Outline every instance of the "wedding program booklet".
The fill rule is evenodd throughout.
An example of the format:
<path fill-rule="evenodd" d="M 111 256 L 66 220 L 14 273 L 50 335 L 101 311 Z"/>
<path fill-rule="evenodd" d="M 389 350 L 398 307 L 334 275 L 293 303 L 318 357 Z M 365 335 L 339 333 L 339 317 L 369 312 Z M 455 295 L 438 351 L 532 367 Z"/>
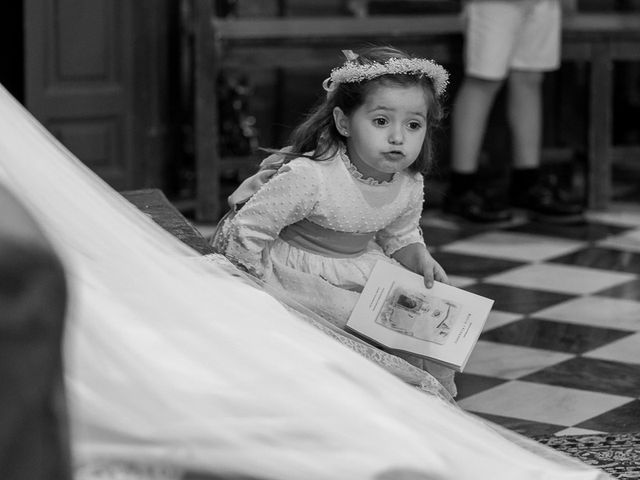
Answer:
<path fill-rule="evenodd" d="M 404 268 L 382 261 L 378 261 L 347 323 L 347 328 L 364 337 L 389 349 L 405 352 L 429 359 L 459 371 L 463 370 L 480 335 L 494 302 L 490 299 L 437 281 L 430 290 L 425 287 L 423 277 Z"/>

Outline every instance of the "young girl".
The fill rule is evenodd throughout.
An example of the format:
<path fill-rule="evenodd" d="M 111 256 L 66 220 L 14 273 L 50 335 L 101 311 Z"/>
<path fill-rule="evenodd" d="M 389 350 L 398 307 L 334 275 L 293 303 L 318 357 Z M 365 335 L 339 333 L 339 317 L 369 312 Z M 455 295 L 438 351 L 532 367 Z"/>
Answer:
<path fill-rule="evenodd" d="M 430 288 L 435 280 L 447 283 L 447 275 L 426 249 L 419 224 L 423 201 L 423 174 L 428 169 L 431 157 L 432 129 L 442 116 L 440 100 L 448 82 L 447 70 L 429 60 L 410 57 L 401 51 L 388 47 L 374 47 L 356 54 L 345 50 L 347 61 L 323 82 L 327 97 L 291 135 L 290 146 L 266 159 L 258 173 L 243 183 L 229 199 L 233 210 L 220 224 L 213 241 L 214 246 L 229 259 L 273 288 L 314 311 L 338 327 L 344 326 L 375 263 L 379 260 L 396 263 L 424 276 L 425 285 Z M 421 366 L 438 378 L 450 391 L 455 392 L 452 371 L 429 363 Z M 411 363 L 423 363 L 414 358 Z"/>

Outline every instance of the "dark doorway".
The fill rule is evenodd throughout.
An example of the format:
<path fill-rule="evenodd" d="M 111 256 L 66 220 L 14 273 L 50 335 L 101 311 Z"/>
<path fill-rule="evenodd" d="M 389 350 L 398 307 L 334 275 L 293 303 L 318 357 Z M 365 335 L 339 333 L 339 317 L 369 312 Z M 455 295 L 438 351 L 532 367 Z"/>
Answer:
<path fill-rule="evenodd" d="M 24 62 L 23 5 L 23 1 L 0 2 L 0 83 L 20 102 L 24 103 Z"/>

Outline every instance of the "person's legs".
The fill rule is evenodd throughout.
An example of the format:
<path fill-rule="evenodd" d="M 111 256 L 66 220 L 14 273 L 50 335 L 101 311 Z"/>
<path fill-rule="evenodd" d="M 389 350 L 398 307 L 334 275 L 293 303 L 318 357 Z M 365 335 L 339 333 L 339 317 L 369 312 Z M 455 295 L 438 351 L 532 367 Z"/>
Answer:
<path fill-rule="evenodd" d="M 469 220 L 479 222 L 496 222 L 508 220 L 510 216 L 510 212 L 493 204 L 489 198 L 478 191 L 478 176 L 479 158 L 485 134 L 488 118 L 497 93 L 502 85 L 502 80 L 488 80 L 467 76 L 461 86 L 454 103 L 452 122 L 452 161 L 449 188 L 443 206 L 445 212 L 457 215 Z"/>
<path fill-rule="evenodd" d="M 545 182 L 540 173 L 542 138 L 542 85 L 544 73 L 513 70 L 509 76 L 508 87 L 508 120 L 512 134 L 513 156 L 513 170 L 510 185 L 510 201 L 513 206 L 524 208 L 540 219 L 561 222 L 574 221 L 581 218 L 582 206 L 566 197 L 558 186 L 550 182 Z"/>
<path fill-rule="evenodd" d="M 488 119 L 496 96 L 507 76 L 508 67 L 521 21 L 521 9 L 517 2 L 505 1 L 466 2 L 464 17 L 466 21 L 465 36 L 465 78 L 457 94 L 452 113 L 452 158 L 450 182 L 443 208 L 447 213 L 452 213 L 472 221 L 491 222 L 508 220 L 511 215 L 509 211 L 494 204 L 483 191 L 485 186 L 478 184 L 479 159 L 485 135 Z"/>
<path fill-rule="evenodd" d="M 502 85 L 502 80 L 488 80 L 467 76 L 461 86 L 454 103 L 452 121 L 452 158 L 450 184 L 443 207 L 445 212 L 458 215 L 468 220 L 479 222 L 496 222 L 508 220 L 511 215 L 509 211 L 494 204 L 489 198 L 478 191 L 478 179 L 479 159 L 489 116 L 496 96 Z"/>
<path fill-rule="evenodd" d="M 508 86 L 507 116 L 512 136 L 513 154 L 513 165 L 515 169 L 536 168 L 540 166 L 540 156 L 542 140 L 542 83 L 544 74 L 540 72 L 512 71 L 509 76 Z"/>
<path fill-rule="evenodd" d="M 526 209 L 539 218 L 556 221 L 572 221 L 576 218 L 581 218 L 582 206 L 576 202 L 571 201 L 558 185 L 548 181 L 540 174 L 543 124 L 542 97 L 542 88 L 545 72 L 556 70 L 560 64 L 561 9 L 559 0 L 535 0 L 522 5 L 525 12 L 509 64 L 510 72 L 508 82 L 507 115 L 512 137 L 512 158 L 513 170 L 510 185 L 510 198 L 512 205 Z"/>
<path fill-rule="evenodd" d="M 486 129 L 487 120 L 497 93 L 502 85 L 502 81 L 496 80 L 488 80 L 467 76 L 459 90 L 453 106 L 452 119 L 452 161 L 451 168 L 453 172 L 464 174 L 476 173 L 478 169 L 478 161 Z"/>
<path fill-rule="evenodd" d="M 508 82 L 507 115 L 512 137 L 512 145 L 513 153 L 512 162 L 514 169 L 511 190 L 516 191 L 529 187 L 530 182 L 537 182 L 541 159 L 543 114 L 542 109 L 542 87 L 545 73 L 559 68 L 560 60 L 561 9 L 558 0 L 535 0 L 522 5 L 523 13 L 518 36 L 512 52 Z"/>

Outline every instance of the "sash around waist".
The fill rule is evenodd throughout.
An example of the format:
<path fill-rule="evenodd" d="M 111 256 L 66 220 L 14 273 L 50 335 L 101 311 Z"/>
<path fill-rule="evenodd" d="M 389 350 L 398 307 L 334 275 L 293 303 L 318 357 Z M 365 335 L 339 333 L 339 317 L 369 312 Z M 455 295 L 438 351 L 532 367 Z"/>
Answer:
<path fill-rule="evenodd" d="M 338 231 L 323 227 L 306 219 L 302 220 L 286 227 L 279 233 L 280 238 L 295 247 L 317 254 L 332 257 L 348 257 L 357 256 L 361 254 L 365 251 L 368 244 L 374 237 L 376 232 L 356 233 Z"/>

